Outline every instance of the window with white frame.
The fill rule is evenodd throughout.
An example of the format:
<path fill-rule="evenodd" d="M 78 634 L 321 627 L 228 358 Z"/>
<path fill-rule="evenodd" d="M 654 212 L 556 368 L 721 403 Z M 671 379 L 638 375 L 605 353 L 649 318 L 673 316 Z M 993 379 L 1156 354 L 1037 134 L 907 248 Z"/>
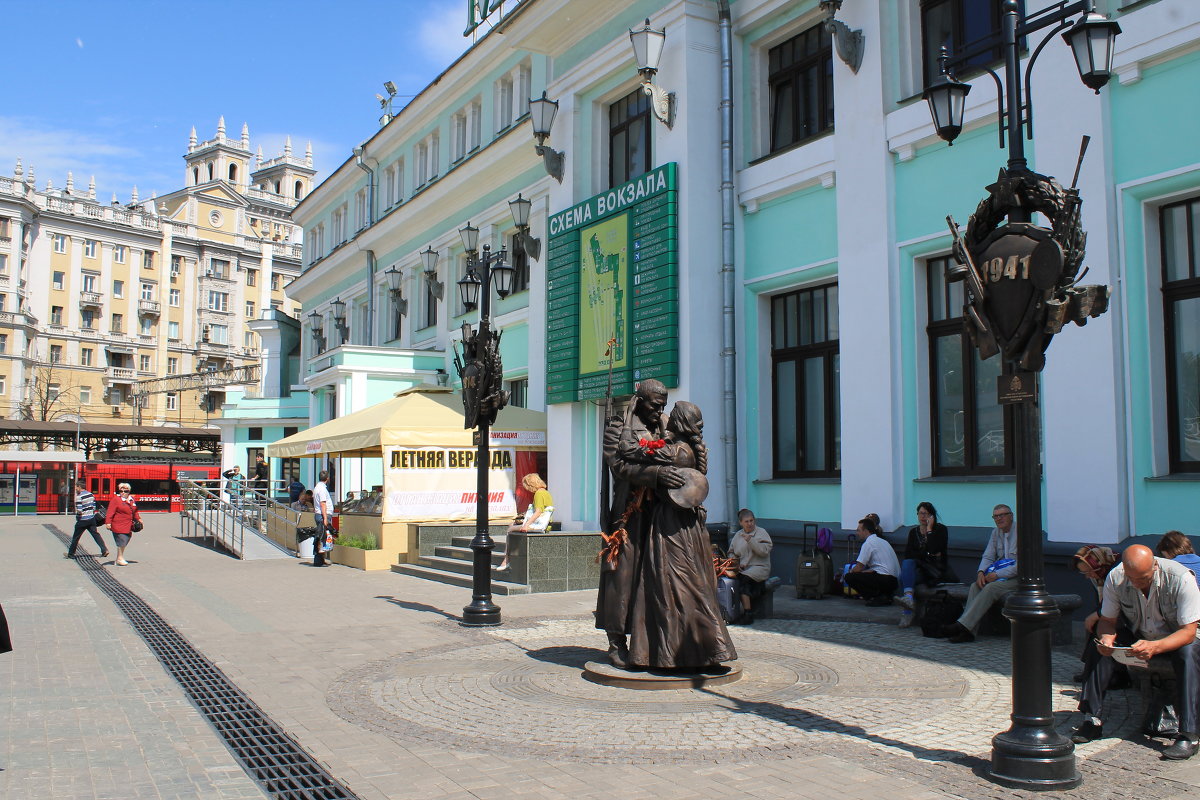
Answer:
<path fill-rule="evenodd" d="M 96 293 L 97 289 L 97 275 L 88 273 L 84 273 L 82 276 L 82 291 L 89 293 Z"/>
<path fill-rule="evenodd" d="M 210 276 L 222 279 L 227 278 L 230 272 L 230 261 L 225 259 L 211 258 L 209 269 Z"/>
<path fill-rule="evenodd" d="M 361 230 L 367 227 L 369 223 L 369 215 L 367 191 L 365 188 L 359 190 L 355 196 L 355 204 L 356 230 Z"/>
<path fill-rule="evenodd" d="M 67 236 L 63 234 L 53 234 L 53 252 L 61 254 L 67 252 Z"/>
<path fill-rule="evenodd" d="M 529 62 L 524 62 L 516 69 L 515 102 L 514 117 L 519 120 L 528 113 L 532 82 L 532 69 Z"/>
<path fill-rule="evenodd" d="M 346 241 L 347 237 L 346 224 L 347 207 L 344 203 L 342 206 L 334 211 L 331 217 L 331 228 L 332 242 L 336 245 Z"/>
<path fill-rule="evenodd" d="M 257 285 L 258 269 L 246 269 L 246 285 L 249 287 L 254 287 Z"/>
<path fill-rule="evenodd" d="M 154 257 L 155 255 L 153 251 L 143 251 L 143 267 L 147 269 L 154 269 Z"/>
<path fill-rule="evenodd" d="M 508 129 L 514 121 L 514 84 L 512 75 L 504 75 L 496 82 L 495 99 L 496 117 L 495 126 L 497 133 Z"/>
<path fill-rule="evenodd" d="M 8 254 L 0 254 L 0 274 L 8 274 Z"/>
<path fill-rule="evenodd" d="M 50 346 L 50 357 L 49 359 L 51 364 L 60 364 L 63 360 L 63 346 L 61 345 L 55 344 Z"/>
<path fill-rule="evenodd" d="M 394 206 L 396 169 L 394 164 L 384 169 L 381 184 L 381 191 L 384 209 Z"/>
<path fill-rule="evenodd" d="M 49 402 L 57 401 L 61 395 L 61 385 L 58 383 L 49 383 L 47 393 Z"/>
<path fill-rule="evenodd" d="M 452 163 L 456 163 L 464 158 L 467 152 L 467 139 L 468 123 L 466 109 L 453 115 L 451 121 L 451 146 L 450 155 Z"/>
<path fill-rule="evenodd" d="M 167 358 L 167 364 L 166 375 L 174 375 L 178 373 L 179 359 L 180 358 L 172 356 Z"/>
<path fill-rule="evenodd" d="M 52 274 L 52 288 L 56 290 L 63 290 L 65 287 L 65 272 L 61 271 L 54 271 Z"/>
<path fill-rule="evenodd" d="M 152 363 L 151 356 L 147 354 L 141 354 L 139 357 L 139 371 L 144 372 L 150 372 L 152 368 Z"/>
<path fill-rule="evenodd" d="M 229 297 L 228 293 L 209 290 L 208 295 L 207 306 L 209 310 L 224 312 L 228 310 L 228 301 Z"/>
<path fill-rule="evenodd" d="M 209 341 L 214 344 L 225 345 L 229 344 L 229 330 L 228 326 L 214 324 L 209 326 Z"/>
<path fill-rule="evenodd" d="M 173 307 L 180 307 L 181 295 L 180 290 L 172 287 L 169 291 L 169 305 Z"/>
<path fill-rule="evenodd" d="M 1159 211 L 1166 356 L 1167 410 L 1169 468 L 1172 473 L 1200 473 L 1200 197 L 1163 206 Z"/>
<path fill-rule="evenodd" d="M 111 333 L 124 333 L 124 327 L 123 323 L 124 315 L 119 313 L 114 313 L 111 317 Z"/>
<path fill-rule="evenodd" d="M 254 319 L 256 307 L 254 301 L 245 301 L 245 317 L 248 319 Z"/>
<path fill-rule="evenodd" d="M 512 406 L 523 408 L 528 408 L 528 388 L 529 382 L 527 377 L 513 379 L 507 382 L 508 390 L 510 394 L 508 404 Z"/>
<path fill-rule="evenodd" d="M 80 310 L 81 329 L 86 330 L 95 330 L 96 324 L 96 312 L 92 310 Z"/>
<path fill-rule="evenodd" d="M 153 335 L 154 327 L 152 318 L 144 316 L 139 319 L 139 335 L 148 337 Z"/>
<path fill-rule="evenodd" d="M 88 239 L 84 244 L 84 256 L 87 258 L 92 259 L 96 258 L 97 252 L 97 241 Z"/>
<path fill-rule="evenodd" d="M 270 280 L 270 285 L 271 291 L 275 292 L 280 290 L 281 284 L 281 277 L 279 273 L 272 273 Z"/>
<path fill-rule="evenodd" d="M 115 245 L 113 249 L 113 260 L 117 263 L 125 263 L 127 258 L 127 249 L 125 245 Z"/>
<path fill-rule="evenodd" d="M 439 174 L 440 164 L 440 132 L 434 131 L 429 138 L 429 175 L 431 180 L 437 178 Z"/>
<path fill-rule="evenodd" d="M 80 365 L 89 367 L 94 365 L 94 349 L 92 348 L 85 347 L 80 349 Z"/>
<path fill-rule="evenodd" d="M 79 400 L 81 405 L 90 405 L 92 401 L 91 396 L 91 386 L 79 386 Z"/>
<path fill-rule="evenodd" d="M 51 305 L 50 324 L 60 326 L 64 325 L 64 320 L 63 310 L 64 312 L 63 306 Z"/>
<path fill-rule="evenodd" d="M 426 142 L 422 141 L 415 146 L 413 154 L 415 169 L 414 176 L 415 184 L 415 188 L 422 187 L 427 182 L 429 177 L 428 164 L 428 146 Z"/>
<path fill-rule="evenodd" d="M 180 323 L 177 321 L 168 321 L 168 339 L 175 341 L 180 340 Z"/>
<path fill-rule="evenodd" d="M 395 179 L 394 186 L 393 205 L 398 204 L 404 200 L 405 174 L 405 163 L 403 158 L 397 160 L 395 167 Z"/>
<path fill-rule="evenodd" d="M 112 284 L 112 292 L 114 298 L 124 298 L 124 280 L 114 280 Z"/>
<path fill-rule="evenodd" d="M 482 120 L 482 101 L 477 98 L 468 106 L 468 136 L 469 150 L 473 151 L 479 148 L 481 144 Z"/>
<path fill-rule="evenodd" d="M 166 392 L 166 410 L 171 411 L 177 410 L 178 406 L 178 396 L 176 392 Z"/>
<path fill-rule="evenodd" d="M 140 286 L 140 299 L 153 302 L 155 290 L 154 284 L 142 282 Z"/>

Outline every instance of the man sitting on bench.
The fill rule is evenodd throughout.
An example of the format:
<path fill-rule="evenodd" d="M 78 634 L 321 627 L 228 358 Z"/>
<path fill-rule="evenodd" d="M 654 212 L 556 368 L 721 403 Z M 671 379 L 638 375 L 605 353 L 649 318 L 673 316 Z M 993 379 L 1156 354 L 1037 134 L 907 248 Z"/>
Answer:
<path fill-rule="evenodd" d="M 1101 611 L 1097 627 L 1097 650 L 1101 656 L 1111 658 L 1116 644 L 1116 626 L 1119 615 L 1127 622 L 1137 640 L 1128 647 L 1128 653 L 1143 661 L 1169 661 L 1176 677 L 1175 707 L 1179 723 L 1179 732 L 1175 742 L 1161 753 L 1162 759 L 1187 760 L 1197 752 L 1200 723 L 1197 717 L 1200 704 L 1200 643 L 1197 639 L 1200 619 L 1200 590 L 1191 571 L 1174 561 L 1155 557 L 1147 546 L 1134 545 L 1125 549 L 1121 563 L 1111 571 L 1105 581 Z M 1107 682 L 1097 678 L 1084 685 L 1082 707 L 1087 706 L 1088 719 L 1072 733 L 1073 742 L 1090 741 L 1102 737 L 1102 706 Z M 1094 674 L 1107 673 L 1097 669 Z"/>
<path fill-rule="evenodd" d="M 992 517 L 995 524 L 979 565 L 975 582 L 971 586 L 963 613 L 956 622 L 950 624 L 942 631 L 950 643 L 974 642 L 976 631 L 982 618 L 995 603 L 1002 602 L 1006 596 L 1017 589 L 1017 532 L 1012 510 L 1007 504 L 999 504 L 994 507 Z"/>

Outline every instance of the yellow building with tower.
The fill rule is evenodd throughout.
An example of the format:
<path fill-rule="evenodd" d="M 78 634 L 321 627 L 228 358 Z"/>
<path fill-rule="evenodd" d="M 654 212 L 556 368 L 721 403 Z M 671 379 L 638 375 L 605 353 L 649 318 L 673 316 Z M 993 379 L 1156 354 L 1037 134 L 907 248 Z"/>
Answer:
<path fill-rule="evenodd" d="M 227 137 L 223 117 L 212 140 L 198 141 L 193 127 L 186 154 L 184 187 L 163 197 L 139 198 L 136 186 L 128 203 L 98 201 L 94 179 L 80 192 L 70 172 L 61 190 L 49 180 L 38 190 L 32 164 L 26 170 L 19 159 L 12 177 L 0 176 L 0 416 L 10 419 L 106 422 L 199 426 L 219 414 L 227 386 L 186 376 L 215 372 L 236 381 L 252 375 L 259 362 L 259 344 L 248 324 L 275 308 L 295 317 L 300 307 L 284 295 L 284 287 L 301 272 L 301 230 L 291 222 L 291 210 L 311 190 L 314 173 L 310 144 L 303 158 L 293 155 L 290 137 L 280 155 L 264 161 L 261 147 L 254 154 L 246 125 L 238 138 Z M 238 383 L 235 388 L 253 395 L 256 385 Z"/>

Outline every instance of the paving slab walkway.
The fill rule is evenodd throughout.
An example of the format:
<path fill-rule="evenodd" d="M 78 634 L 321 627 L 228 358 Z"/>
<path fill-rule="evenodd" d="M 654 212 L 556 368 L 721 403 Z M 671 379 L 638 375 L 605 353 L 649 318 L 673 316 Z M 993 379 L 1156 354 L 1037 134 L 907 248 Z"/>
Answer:
<path fill-rule="evenodd" d="M 797 606 L 779 597 L 776 608 L 789 617 L 733 630 L 746 674 L 742 681 L 706 691 L 636 692 L 587 683 L 578 676 L 582 662 L 599 656 L 603 638 L 590 627 L 594 591 L 499 598 L 506 624 L 495 629 L 464 629 L 453 619 L 470 599 L 468 591 L 389 572 L 365 573 L 338 566 L 320 569 L 292 559 L 242 562 L 178 536 L 178 521 L 172 515 L 151 515 L 129 549 L 130 567 L 104 567 L 160 614 L 360 798 L 703 798 L 720 797 L 920 800 L 1057 796 L 1010 791 L 983 780 L 992 734 L 1007 727 L 1009 642 L 988 637 L 968 645 L 950 645 L 895 626 L 891 609 L 861 617 L 862 606 L 832 599 Z M 264 796 L 105 596 L 98 592 L 44 524 L 69 531 L 69 518 L 15 519 L 2 527 L 7 558 L 0 563 L 0 596 L 13 630 L 15 652 L 0 657 L 0 798 L 256 798 Z M 1161 762 L 1156 744 L 1136 736 L 1137 697 L 1119 691 L 1106 729 L 1117 736 L 1078 748 L 1085 785 L 1066 797 L 1200 798 L 1200 764 Z M 1061 648 L 1054 653 L 1056 718 L 1064 730 L 1074 722 L 1076 654 Z"/>

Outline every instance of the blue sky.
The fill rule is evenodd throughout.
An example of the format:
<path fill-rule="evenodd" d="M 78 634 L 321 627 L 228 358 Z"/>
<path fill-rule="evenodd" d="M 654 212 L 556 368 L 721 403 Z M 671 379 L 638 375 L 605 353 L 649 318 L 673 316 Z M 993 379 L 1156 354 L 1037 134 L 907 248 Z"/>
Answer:
<path fill-rule="evenodd" d="M 11 175 L 17 158 L 34 165 L 39 189 L 50 179 L 60 189 L 72 170 L 77 190 L 86 190 L 90 175 L 96 175 L 98 198 L 107 202 L 114 192 L 126 203 L 135 184 L 142 200 L 184 186 L 184 155 L 193 124 L 201 141 L 215 136 L 218 118 L 224 114 L 228 136 L 239 137 L 243 122 L 249 124 L 252 149 L 262 144 L 266 159 L 279 154 L 289 133 L 298 156 L 311 139 L 319 181 L 348 156 L 353 146 L 376 131 L 380 108 L 375 96 L 387 79 L 396 83 L 400 96 L 417 94 L 471 43 L 461 35 L 467 17 L 463 0 L 259 0 L 191 2 L 184 0 L 2 0 L 0 10 L 6 32 L 0 51 L 0 174 Z"/>

